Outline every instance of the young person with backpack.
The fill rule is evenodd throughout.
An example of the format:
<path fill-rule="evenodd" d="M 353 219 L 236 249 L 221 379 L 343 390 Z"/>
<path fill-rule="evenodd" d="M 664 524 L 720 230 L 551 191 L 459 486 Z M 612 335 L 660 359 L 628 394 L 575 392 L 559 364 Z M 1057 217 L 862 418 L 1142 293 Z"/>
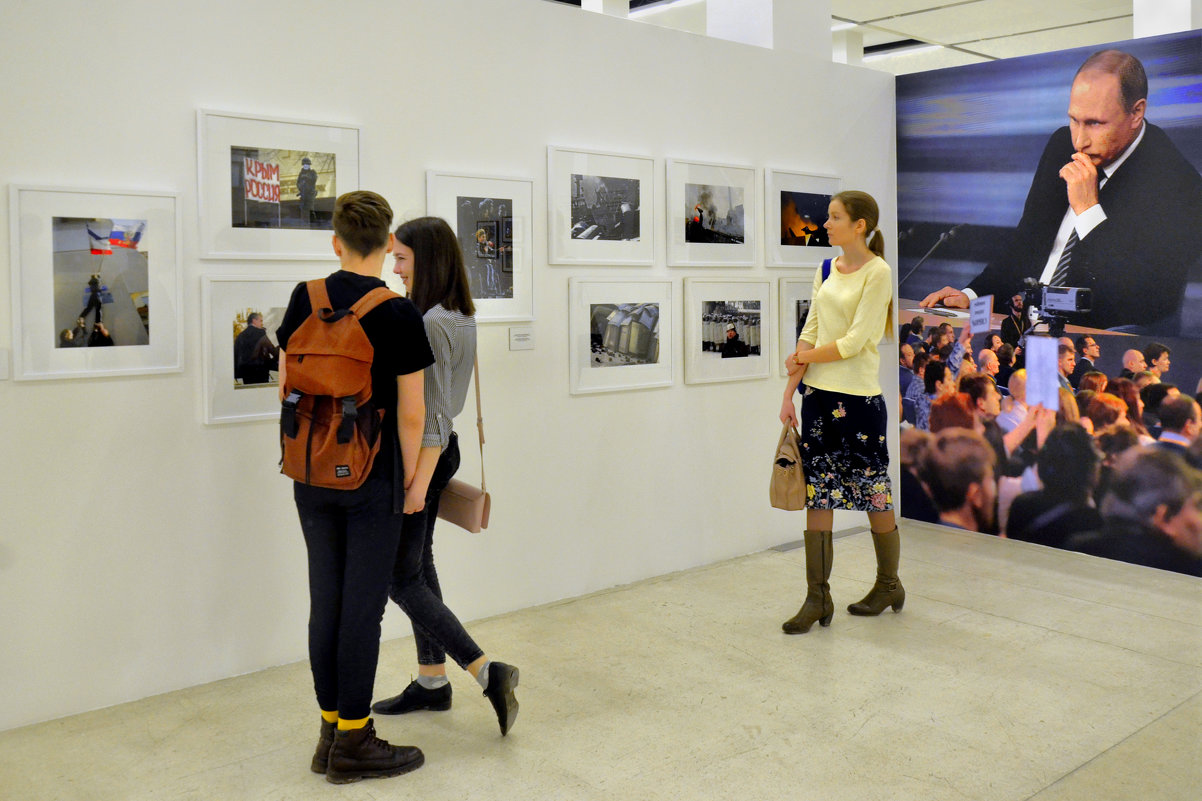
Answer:
<path fill-rule="evenodd" d="M 281 436 L 283 473 L 294 479 L 294 495 L 308 554 L 310 599 L 309 654 L 321 719 L 319 743 L 310 767 L 333 783 L 396 775 L 418 768 L 425 759 L 418 748 L 392 745 L 377 737 L 369 713 L 379 649 L 380 628 L 401 527 L 401 512 L 421 509 L 424 497 L 404 490 L 414 479 L 425 417 L 423 370 L 434 361 L 420 315 L 412 303 L 388 291 L 380 277 L 385 255 L 393 250 L 392 210 L 381 195 L 359 190 L 340 196 L 335 203 L 333 247 L 342 268 L 326 278 L 297 285 L 276 335 L 280 346 Z"/>
<path fill-rule="evenodd" d="M 460 246 L 451 227 L 440 217 L 423 217 L 406 222 L 396 229 L 395 268 L 416 307 L 421 311 L 436 363 L 426 370 L 425 389 L 426 420 L 416 477 L 410 490 L 425 496 L 425 507 L 413 514 L 405 514 L 390 595 L 412 620 L 420 674 L 400 694 L 372 705 L 376 714 L 400 714 L 420 710 L 447 711 L 451 706 L 451 687 L 446 676 L 446 654 L 475 677 L 496 713 L 503 737 L 515 721 L 519 706 L 514 691 L 520 674 L 516 667 L 489 659 L 443 602 L 433 560 L 432 543 L 440 496 L 458 468 L 461 457 L 452 419 L 463 410 L 476 358 L 476 328 L 473 303 Z"/>

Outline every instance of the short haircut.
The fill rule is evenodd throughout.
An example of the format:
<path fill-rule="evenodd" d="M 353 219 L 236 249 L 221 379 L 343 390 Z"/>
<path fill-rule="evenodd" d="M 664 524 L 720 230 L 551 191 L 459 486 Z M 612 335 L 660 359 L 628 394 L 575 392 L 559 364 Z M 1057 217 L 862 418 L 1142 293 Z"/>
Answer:
<path fill-rule="evenodd" d="M 1081 425 L 1072 423 L 1060 423 L 1048 435 L 1036 458 L 1038 474 L 1045 490 L 1054 496 L 1083 501 L 1091 494 L 1098 476 L 1096 468 L 1101 463 L 1102 455 L 1096 447 L 1092 437 Z"/>
<path fill-rule="evenodd" d="M 1008 390 L 1012 396 L 1021 395 L 1025 395 L 1025 390 L 1027 375 L 1025 368 L 1014 370 L 1010 377 L 1007 386 Z"/>
<path fill-rule="evenodd" d="M 1168 346 L 1158 342 L 1153 342 L 1146 346 L 1143 350 L 1145 361 L 1149 366 L 1162 355 L 1167 354 L 1171 354 L 1171 350 Z"/>
<path fill-rule="evenodd" d="M 1118 76 L 1122 102 L 1125 111 L 1130 112 L 1138 101 L 1147 98 L 1148 90 L 1148 83 L 1145 70 L 1139 59 L 1128 53 L 1113 49 L 1109 49 L 1094 53 L 1083 63 L 1076 74 L 1077 76 L 1086 71 L 1098 71 Z"/>
<path fill-rule="evenodd" d="M 924 351 L 920 350 L 915 353 L 912 362 L 912 368 L 915 374 L 916 374 L 925 367 L 929 363 L 931 358 L 929 354 Z"/>
<path fill-rule="evenodd" d="M 971 401 L 965 393 L 960 392 L 940 397 L 933 402 L 930 408 L 928 426 L 931 433 L 935 434 L 947 428 L 957 428 L 972 429 L 974 422 L 974 415 Z"/>
<path fill-rule="evenodd" d="M 988 392 L 990 387 L 996 387 L 992 377 L 982 373 L 978 373 L 960 378 L 958 390 L 968 396 L 971 406 L 975 410 L 976 403 L 984 399 Z"/>
<path fill-rule="evenodd" d="M 996 351 L 999 361 L 1004 366 L 1012 366 L 1014 359 L 1014 346 L 1009 343 L 1003 343 Z"/>
<path fill-rule="evenodd" d="M 943 380 L 947 371 L 947 367 L 944 363 L 936 361 L 932 361 L 927 364 L 924 375 L 924 386 L 927 395 L 931 395 L 935 393 L 937 385 Z"/>
<path fill-rule="evenodd" d="M 1096 341 L 1092 335 L 1086 334 L 1082 334 L 1077 337 L 1075 341 L 1075 346 L 1078 351 L 1083 351 L 1089 341 Z"/>
<path fill-rule="evenodd" d="M 917 468 L 934 437 L 930 432 L 914 427 L 903 429 L 900 435 L 900 445 L 899 452 L 901 464 L 905 468 Z"/>
<path fill-rule="evenodd" d="M 937 353 L 942 361 L 946 362 L 949 358 L 955 346 L 954 344 L 946 344 L 938 349 Z"/>
<path fill-rule="evenodd" d="M 253 324 L 257 320 L 262 320 L 262 314 L 257 312 L 251 312 L 247 318 L 247 325 Z"/>
<path fill-rule="evenodd" d="M 1175 432 L 1180 432 L 1190 422 L 1196 419 L 1200 409 L 1194 399 L 1186 395 L 1182 394 L 1164 399 L 1159 408 L 1159 416 L 1161 424 L 1163 430 Z"/>
<path fill-rule="evenodd" d="M 1062 343 L 1058 345 L 1058 358 L 1063 357 L 1067 353 L 1076 353 L 1075 348 L 1071 345 Z"/>
<path fill-rule="evenodd" d="M 373 192 L 362 190 L 346 193 L 338 197 L 335 203 L 333 215 L 333 226 L 335 234 L 343 244 L 362 257 L 366 257 L 387 245 L 393 214 L 392 209 L 383 197 Z"/>
<path fill-rule="evenodd" d="M 926 483 L 936 507 L 941 511 L 956 509 L 964 505 L 970 485 L 985 482 L 995 461 L 995 452 L 982 435 L 972 430 L 961 428 L 948 428 L 936 435 L 924 455 L 920 468 L 919 477 Z"/>
<path fill-rule="evenodd" d="M 1139 436 L 1131 427 L 1113 426 L 1105 430 L 1096 432 L 1096 440 L 1105 458 L 1109 459 L 1122 453 L 1139 444 Z"/>
<path fill-rule="evenodd" d="M 1132 380 L 1141 391 L 1143 387 L 1150 384 L 1159 383 L 1158 377 L 1150 371 L 1146 370 L 1134 373 Z"/>
<path fill-rule="evenodd" d="M 1101 508 L 1102 517 L 1121 519 L 1148 525 L 1161 505 L 1166 507 L 1167 516 L 1176 516 L 1186 502 L 1202 491 L 1202 476 L 1177 454 L 1156 447 L 1136 447 L 1128 450 L 1118 458 L 1108 491 Z"/>
<path fill-rule="evenodd" d="M 916 335 L 921 336 L 924 320 L 921 315 L 915 315 L 909 323 L 909 329 Z"/>
<path fill-rule="evenodd" d="M 426 216 L 403 222 L 394 232 L 398 241 L 413 251 L 414 265 L 411 283 L 410 299 L 423 314 L 437 304 L 450 311 L 456 311 L 466 316 L 474 316 L 475 309 L 472 301 L 467 274 L 460 245 L 454 232 L 446 221 L 438 217 Z"/>
<path fill-rule="evenodd" d="M 1148 384 L 1139 390 L 1140 396 L 1144 404 L 1145 412 L 1156 413 L 1170 393 L 1176 386 L 1169 383 L 1157 382 Z"/>

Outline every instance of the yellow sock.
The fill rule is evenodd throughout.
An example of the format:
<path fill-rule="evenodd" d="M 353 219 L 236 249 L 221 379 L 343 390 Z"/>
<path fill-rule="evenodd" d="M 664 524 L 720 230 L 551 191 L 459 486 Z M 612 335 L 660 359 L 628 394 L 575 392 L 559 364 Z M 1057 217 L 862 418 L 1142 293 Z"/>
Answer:
<path fill-rule="evenodd" d="M 321 710 L 321 716 L 323 720 L 328 723 L 334 723 L 338 722 L 338 715 L 337 711 L 331 711 Z"/>
<path fill-rule="evenodd" d="M 338 719 L 337 724 L 338 730 L 343 731 L 355 730 L 364 727 L 370 718 L 364 718 L 356 720 Z"/>

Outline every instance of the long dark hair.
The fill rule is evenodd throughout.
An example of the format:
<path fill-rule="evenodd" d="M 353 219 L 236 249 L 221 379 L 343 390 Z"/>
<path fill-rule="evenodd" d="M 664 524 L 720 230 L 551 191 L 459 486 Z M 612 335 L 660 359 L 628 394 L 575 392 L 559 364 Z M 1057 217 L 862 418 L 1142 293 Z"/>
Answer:
<path fill-rule="evenodd" d="M 414 252 L 414 267 L 409 298 L 423 314 L 436 304 L 471 317 L 475 313 L 460 245 L 451 227 L 442 218 L 426 216 L 413 219 L 401 224 L 395 231 L 396 239 Z"/>

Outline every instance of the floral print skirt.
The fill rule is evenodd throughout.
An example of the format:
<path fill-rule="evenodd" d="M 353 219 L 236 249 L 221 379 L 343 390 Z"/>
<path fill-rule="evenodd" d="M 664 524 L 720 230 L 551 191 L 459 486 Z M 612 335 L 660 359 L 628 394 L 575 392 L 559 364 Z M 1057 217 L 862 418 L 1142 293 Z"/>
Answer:
<path fill-rule="evenodd" d="M 801 421 L 801 457 L 807 484 L 807 508 L 870 511 L 886 511 L 893 509 L 890 479 L 888 473 L 889 458 L 886 437 L 888 418 L 883 395 L 867 396 L 846 394 L 809 387 L 803 397 Z"/>

